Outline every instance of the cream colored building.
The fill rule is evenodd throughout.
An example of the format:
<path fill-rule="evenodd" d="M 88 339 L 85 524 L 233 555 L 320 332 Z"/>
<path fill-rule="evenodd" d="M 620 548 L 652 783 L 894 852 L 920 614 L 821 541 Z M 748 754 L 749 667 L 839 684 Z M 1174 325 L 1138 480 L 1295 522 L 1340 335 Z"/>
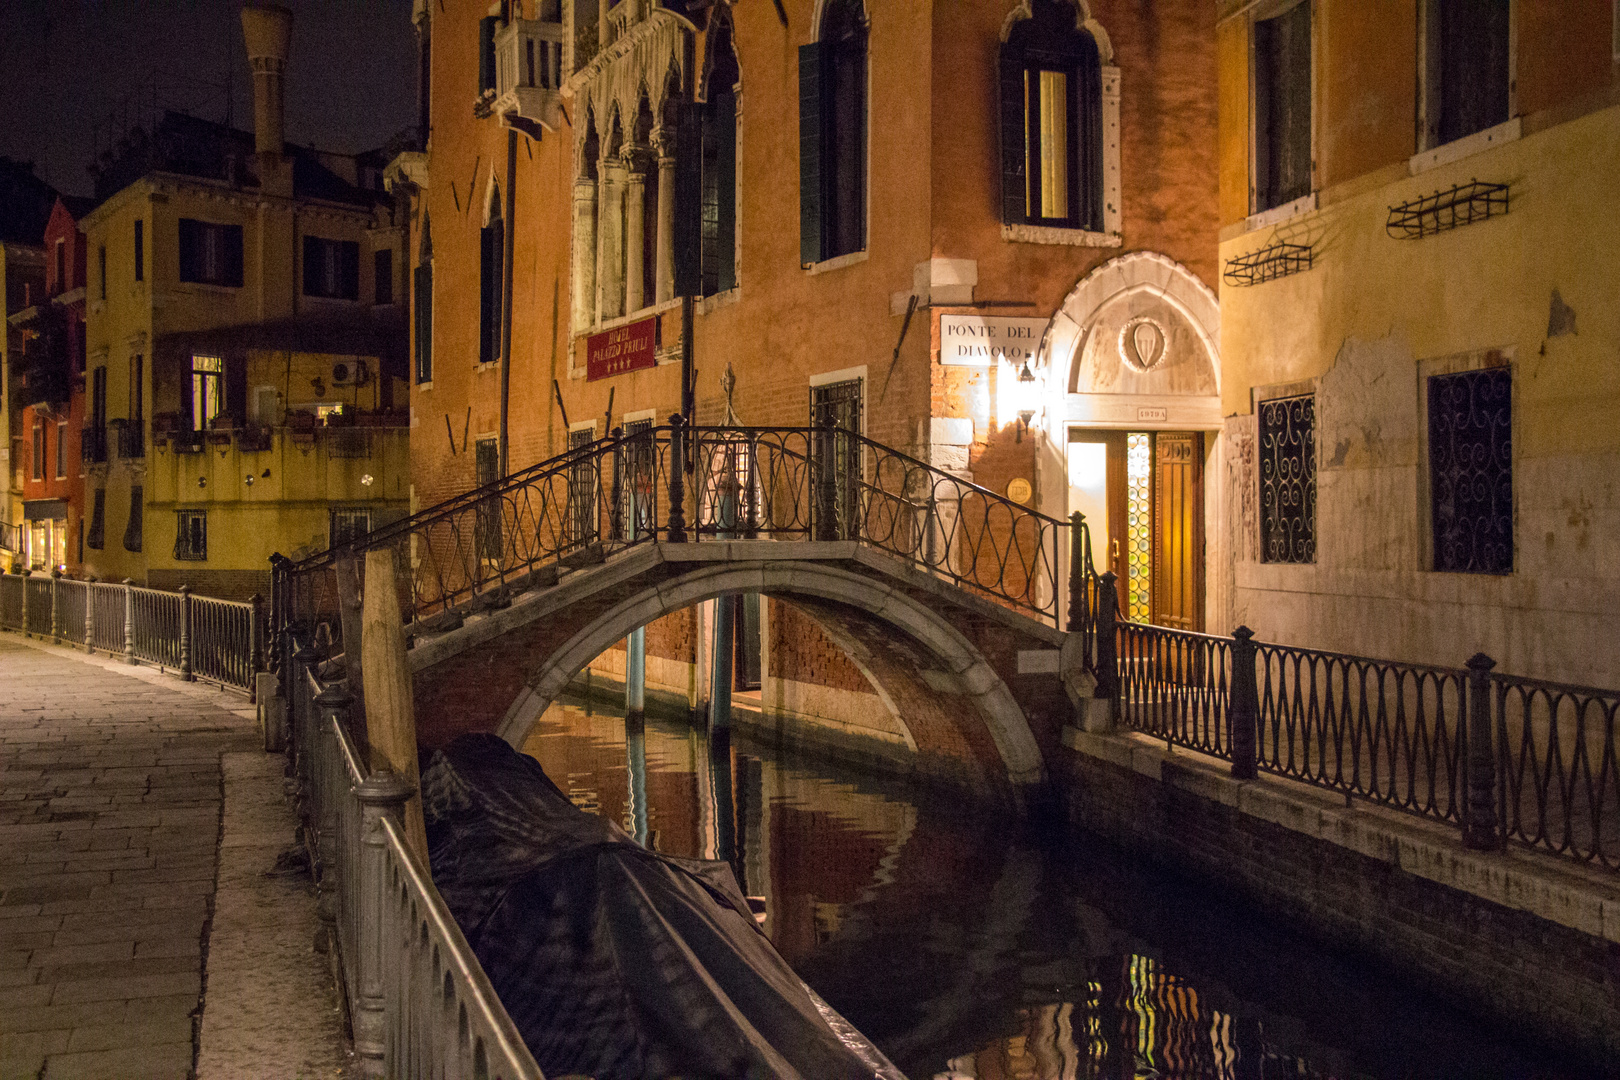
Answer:
<path fill-rule="evenodd" d="M 242 14 L 255 81 L 255 134 L 169 113 L 154 131 L 134 134 L 124 155 L 104 164 L 96 182 L 100 204 L 82 221 L 93 270 L 87 306 L 88 357 L 86 431 L 103 431 L 102 453 L 86 458 L 87 574 L 231 596 L 266 592 L 270 554 L 305 554 L 404 513 L 408 505 L 408 432 L 404 383 L 403 234 L 370 160 L 286 145 L 282 136 L 281 87 L 292 17 L 279 9 L 252 8 Z"/>
<path fill-rule="evenodd" d="M 1455 8 L 1413 0 L 1370 7 L 1350 0 L 1245 3 L 1223 0 L 1219 28 L 1221 115 L 1221 399 L 1226 421 L 1230 624 L 1247 623 L 1262 639 L 1456 666 L 1481 649 L 1509 672 L 1608 686 L 1620 685 L 1620 653 L 1612 647 L 1612 620 L 1620 595 L 1620 310 L 1614 288 L 1620 276 L 1620 28 L 1609 0 L 1505 0 Z"/>

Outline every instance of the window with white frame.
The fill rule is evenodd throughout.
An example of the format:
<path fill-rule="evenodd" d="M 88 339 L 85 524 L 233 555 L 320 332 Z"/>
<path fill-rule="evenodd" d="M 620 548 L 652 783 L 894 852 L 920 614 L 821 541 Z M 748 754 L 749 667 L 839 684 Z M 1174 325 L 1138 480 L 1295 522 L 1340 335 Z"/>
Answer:
<path fill-rule="evenodd" d="M 1422 136 L 1425 149 L 1443 145 L 1505 122 L 1511 116 L 1511 40 L 1512 0 L 1424 0 L 1422 7 Z"/>
<path fill-rule="evenodd" d="M 1253 23 L 1252 51 L 1253 79 L 1253 208 L 1256 213 L 1283 205 L 1311 193 L 1313 181 L 1312 138 L 1312 0 L 1299 0 L 1290 7 Z"/>

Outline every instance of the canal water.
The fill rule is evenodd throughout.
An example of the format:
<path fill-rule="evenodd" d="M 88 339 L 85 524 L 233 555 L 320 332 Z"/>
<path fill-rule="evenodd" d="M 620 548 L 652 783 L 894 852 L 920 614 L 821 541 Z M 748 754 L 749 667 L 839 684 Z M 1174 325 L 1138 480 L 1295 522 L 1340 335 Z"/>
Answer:
<path fill-rule="evenodd" d="M 578 698 L 552 705 L 524 746 L 579 807 L 606 816 L 661 853 L 730 860 L 774 944 L 805 981 L 875 1042 L 911 1080 L 1171 1080 L 1270 1080 L 1281 1077 L 1344 1080 L 1548 1080 L 1592 1075 L 1555 1048 L 1518 1045 L 1479 1021 L 1436 1003 L 1413 986 L 1314 946 L 1253 909 L 1154 870 L 1116 849 L 1056 827 L 1037 837 L 902 780 L 871 778 L 750 741 L 741 731 L 716 743 L 698 726 L 650 718 L 628 733 L 622 711 Z"/>

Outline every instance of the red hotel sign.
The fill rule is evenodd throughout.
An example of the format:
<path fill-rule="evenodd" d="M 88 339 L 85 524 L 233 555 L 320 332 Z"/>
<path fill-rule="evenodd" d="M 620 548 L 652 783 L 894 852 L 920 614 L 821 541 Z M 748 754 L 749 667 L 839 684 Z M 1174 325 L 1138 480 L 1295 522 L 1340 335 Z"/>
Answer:
<path fill-rule="evenodd" d="M 590 336 L 587 340 L 587 380 L 592 381 L 636 370 L 655 366 L 658 330 L 657 316 Z"/>

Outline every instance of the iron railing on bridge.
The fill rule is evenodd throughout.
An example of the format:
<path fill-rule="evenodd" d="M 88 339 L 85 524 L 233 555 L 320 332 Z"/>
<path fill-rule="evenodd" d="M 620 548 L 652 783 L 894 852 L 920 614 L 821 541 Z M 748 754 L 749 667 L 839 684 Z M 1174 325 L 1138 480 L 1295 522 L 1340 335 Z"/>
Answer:
<path fill-rule="evenodd" d="M 358 734 L 364 731 L 364 719 L 340 683 L 329 682 L 320 672 L 323 655 L 308 640 L 294 637 L 287 705 L 302 830 L 336 950 L 361 1076 L 463 1080 L 545 1080 L 431 878 L 430 869 L 406 841 L 401 812 L 413 789 L 396 774 L 370 770 Z"/>
<path fill-rule="evenodd" d="M 401 553 L 402 610 L 407 621 L 427 622 L 501 599 L 565 563 L 652 541 L 703 542 L 736 538 L 781 541 L 853 540 L 889 553 L 973 593 L 1054 623 L 1059 619 L 1060 556 L 1069 524 L 857 434 L 837 428 L 688 427 L 677 415 L 668 426 L 599 439 L 295 564 L 276 559 L 272 597 L 272 630 L 326 622 L 335 641 L 341 638 L 335 567 L 343 557 L 391 545 Z"/>
<path fill-rule="evenodd" d="M 196 679 L 254 694 L 254 674 L 262 669 L 263 615 L 260 598 L 239 602 L 192 595 L 186 586 L 175 592 L 144 588 L 127 581 L 121 584 L 75 580 L 58 575 L 0 574 L 0 628 L 82 646 L 91 651 L 123 656 L 131 663 L 145 662 L 176 673 L 185 680 Z"/>
<path fill-rule="evenodd" d="M 1255 641 L 1245 627 L 1226 638 L 1116 620 L 1112 573 L 1100 578 L 1097 637 L 1117 642 L 1117 684 L 1110 689 L 1099 670 L 1099 693 L 1114 698 L 1121 725 L 1231 762 L 1232 775 L 1248 779 L 1263 771 L 1341 793 L 1347 801 L 1362 800 L 1456 825 L 1470 848 L 1497 849 L 1511 842 L 1620 872 L 1620 691 L 1573 686 L 1494 672 L 1494 661 L 1480 653 L 1458 668 L 1400 662 Z"/>

